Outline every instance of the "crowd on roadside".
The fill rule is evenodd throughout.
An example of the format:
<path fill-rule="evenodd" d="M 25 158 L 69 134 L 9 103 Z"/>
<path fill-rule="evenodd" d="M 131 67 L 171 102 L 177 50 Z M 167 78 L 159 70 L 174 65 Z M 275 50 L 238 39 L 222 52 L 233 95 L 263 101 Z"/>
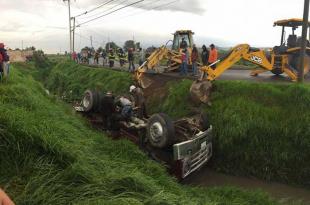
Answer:
<path fill-rule="evenodd" d="M 145 60 L 148 56 L 148 55 L 144 53 L 144 49 L 140 48 L 136 50 L 134 48 L 122 49 L 123 48 L 114 49 L 110 48 L 108 51 L 104 49 L 100 51 L 98 50 L 82 49 L 80 53 L 74 52 L 72 54 L 72 59 L 78 63 L 80 64 L 97 65 L 105 66 L 107 65 L 111 68 L 115 67 L 115 62 L 118 61 L 121 69 L 124 68 L 126 63 L 128 63 L 128 71 L 130 72 L 134 72 L 136 68 L 136 64 L 142 65 Z"/>
<path fill-rule="evenodd" d="M 122 49 L 123 48 L 113 49 L 111 47 L 108 51 L 104 49 L 100 51 L 98 50 L 83 49 L 80 53 L 72 52 L 72 59 L 81 64 L 95 65 L 99 65 L 103 66 L 107 65 L 111 68 L 115 67 L 115 61 L 119 62 L 120 69 L 125 69 L 125 64 L 128 64 L 128 72 L 135 72 L 137 63 L 140 67 L 144 62 L 150 55 L 150 53 L 145 51 L 141 48 L 135 50 L 134 48 Z M 199 75 L 199 71 L 198 66 L 211 66 L 214 70 L 216 67 L 216 63 L 218 59 L 218 52 L 214 44 L 211 44 L 208 49 L 205 45 L 202 46 L 202 50 L 203 51 L 199 52 L 197 47 L 193 44 L 193 48 L 189 48 L 186 41 L 183 38 L 180 44 L 181 59 L 181 63 L 179 70 L 181 76 L 188 76 L 190 64 L 192 67 L 192 75 L 197 77 Z"/>
<path fill-rule="evenodd" d="M 192 75 L 196 77 L 200 74 L 199 73 L 198 65 L 207 66 L 211 66 L 212 70 L 216 68 L 216 63 L 218 59 L 218 52 L 214 44 L 210 44 L 209 50 L 204 44 L 202 47 L 202 52 L 200 53 L 201 59 L 201 65 L 199 62 L 199 53 L 198 48 L 194 44 L 192 50 L 189 49 L 187 43 L 183 38 L 180 44 L 181 54 L 181 62 L 182 62 L 180 66 L 180 75 L 184 75 L 187 76 L 188 74 L 189 65 L 191 64 L 192 66 Z"/>
<path fill-rule="evenodd" d="M 10 59 L 8 54 L 7 53 L 7 49 L 6 51 L 4 43 L 0 43 L 0 78 L 1 82 L 4 78 L 8 78 L 10 70 Z"/>

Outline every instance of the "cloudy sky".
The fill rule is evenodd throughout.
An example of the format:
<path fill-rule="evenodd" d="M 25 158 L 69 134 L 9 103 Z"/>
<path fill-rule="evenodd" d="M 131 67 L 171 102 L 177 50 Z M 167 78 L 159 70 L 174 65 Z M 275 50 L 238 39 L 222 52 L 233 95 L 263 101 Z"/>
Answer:
<path fill-rule="evenodd" d="M 90 45 L 90 36 L 92 36 L 94 47 L 98 47 L 110 40 L 122 45 L 126 39 L 134 39 L 141 42 L 144 47 L 152 45 L 157 46 L 161 45 L 172 38 L 171 32 L 181 29 L 192 29 L 195 33 L 195 41 L 198 45 L 214 43 L 218 46 L 225 47 L 241 43 L 247 43 L 251 45 L 265 47 L 279 44 L 281 29 L 273 27 L 273 22 L 280 19 L 293 18 L 301 18 L 303 14 L 303 0 L 262 0 L 258 1 L 242 0 L 146 0 L 134 6 L 119 11 L 94 21 L 84 24 L 82 23 L 139 0 L 110 0 L 109 4 L 82 16 L 77 18 L 77 24 L 82 24 L 76 31 L 76 47 L 79 48 Z M 67 4 L 61 0 L 0 0 L 1 13 L 0 30 L 0 38 L 8 47 L 17 48 L 25 47 L 33 45 L 49 53 L 63 52 L 69 48 L 68 9 Z M 101 5 L 109 0 L 71 0 L 72 8 L 72 15 L 74 16 Z"/>

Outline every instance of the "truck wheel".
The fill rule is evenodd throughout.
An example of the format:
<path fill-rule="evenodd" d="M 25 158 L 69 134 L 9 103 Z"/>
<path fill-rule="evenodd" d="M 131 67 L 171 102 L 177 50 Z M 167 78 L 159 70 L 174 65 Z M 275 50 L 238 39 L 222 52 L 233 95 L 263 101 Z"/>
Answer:
<path fill-rule="evenodd" d="M 173 121 L 172 121 L 168 115 L 162 113 L 160 114 L 156 114 L 152 115 L 148 122 L 147 129 L 147 136 L 148 140 L 153 147 L 158 148 L 164 148 L 172 144 L 174 140 L 175 134 L 175 130 Z"/>
<path fill-rule="evenodd" d="M 84 94 L 84 97 L 82 103 L 83 106 L 85 111 L 87 112 L 94 111 L 98 108 L 99 101 L 99 99 L 100 101 L 98 92 L 90 90 L 86 90 Z"/>
<path fill-rule="evenodd" d="M 211 126 L 207 115 L 206 113 L 201 113 L 200 116 L 200 123 L 203 131 L 208 130 L 210 127 Z"/>

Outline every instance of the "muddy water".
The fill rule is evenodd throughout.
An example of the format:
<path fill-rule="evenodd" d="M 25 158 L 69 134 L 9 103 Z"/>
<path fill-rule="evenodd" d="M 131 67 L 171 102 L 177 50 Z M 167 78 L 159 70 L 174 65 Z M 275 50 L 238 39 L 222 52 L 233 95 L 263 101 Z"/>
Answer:
<path fill-rule="evenodd" d="M 231 176 L 218 173 L 214 171 L 207 168 L 204 168 L 199 171 L 192 174 L 189 178 L 185 179 L 183 183 L 189 185 L 201 186 L 205 187 L 226 186 L 233 186 L 241 188 L 248 190 L 254 190 L 259 189 L 268 193 L 272 197 L 280 201 L 287 202 L 301 201 L 304 204 L 310 204 L 310 190 L 290 186 L 278 183 L 273 183 L 260 180 L 242 177 Z"/>

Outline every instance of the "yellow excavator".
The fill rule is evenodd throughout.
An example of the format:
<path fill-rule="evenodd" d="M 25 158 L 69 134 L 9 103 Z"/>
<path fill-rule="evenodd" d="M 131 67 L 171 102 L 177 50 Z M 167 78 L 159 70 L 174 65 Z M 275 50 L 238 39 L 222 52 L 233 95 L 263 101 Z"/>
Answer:
<path fill-rule="evenodd" d="M 141 87 L 145 88 L 152 84 L 152 80 L 146 76 L 148 72 L 153 73 L 157 73 L 170 72 L 178 69 L 181 63 L 181 50 L 185 48 L 187 49 L 190 55 L 191 55 L 194 42 L 193 35 L 195 33 L 190 30 L 178 30 L 173 34 L 174 38 L 166 43 L 166 45 L 164 45 L 155 50 L 147 59 L 137 70 L 135 74 L 135 78 L 139 83 Z M 161 68 L 159 65 L 162 60 L 167 60 L 167 66 Z M 168 45 L 172 40 L 172 47 L 169 49 Z M 188 64 L 191 65 L 191 60 Z"/>
<path fill-rule="evenodd" d="M 256 76 L 264 72 L 271 71 L 273 74 L 278 75 L 284 73 L 293 81 L 297 81 L 300 58 L 301 42 L 301 37 L 297 37 L 295 31 L 304 24 L 302 19 L 288 19 L 274 22 L 274 26 L 282 26 L 282 33 L 280 46 L 276 46 L 272 49 L 268 51 L 262 49 L 250 47 L 248 44 L 241 44 L 236 46 L 223 58 L 208 66 L 200 67 L 202 74 L 201 79 L 193 83 L 190 92 L 192 99 L 206 103 L 209 99 L 210 90 L 212 86 L 211 81 L 216 80 L 219 76 L 233 65 L 242 59 L 257 65 L 263 69 L 255 70 L 251 73 L 252 76 Z M 306 51 L 306 55 L 304 59 L 304 72 L 306 75 L 309 71 L 310 65 L 310 45 L 308 40 Z M 291 28 L 292 33 L 288 36 L 287 41 L 285 37 L 286 28 Z M 216 63 L 216 70 L 210 67 Z M 308 28 L 310 25 L 309 21 Z"/>
<path fill-rule="evenodd" d="M 255 77 L 261 73 L 269 71 L 277 75 L 284 73 L 293 81 L 297 80 L 300 59 L 301 41 L 301 37 L 297 37 L 296 30 L 302 26 L 303 20 L 301 19 L 294 18 L 292 19 L 287 19 L 274 22 L 274 26 L 278 26 L 282 27 L 282 32 L 280 45 L 276 46 L 269 50 L 254 48 L 247 44 L 240 44 L 231 49 L 229 53 L 224 57 L 220 59 L 213 64 L 208 66 L 204 66 L 200 67 L 202 74 L 201 78 L 192 84 L 190 92 L 191 95 L 194 100 L 206 103 L 209 99 L 210 90 L 212 86 L 211 82 L 217 79 L 219 76 L 233 65 L 242 59 L 257 65 L 262 69 L 258 70 L 255 70 L 250 74 Z M 181 42 L 187 41 L 190 54 L 193 43 L 193 32 L 188 30 L 184 30 L 182 31 L 177 31 L 174 35 L 172 50 L 168 49 L 167 46 L 163 46 L 153 52 L 144 64 L 139 68 L 135 74 L 135 79 L 137 80 L 141 87 L 146 88 L 153 83 L 149 76 L 146 76 L 145 73 L 152 71 L 156 73 L 164 72 L 156 67 L 162 59 L 167 59 L 172 62 L 170 67 L 179 66 L 181 62 L 180 59 L 180 49 L 182 49 Z M 305 74 L 309 73 L 310 63 L 310 44 L 308 40 L 304 65 Z M 287 28 L 291 29 L 291 35 L 290 33 L 286 39 L 286 30 Z M 216 68 L 214 69 L 210 67 L 216 64 Z M 308 27 L 310 27 L 310 23 L 309 21 Z"/>

